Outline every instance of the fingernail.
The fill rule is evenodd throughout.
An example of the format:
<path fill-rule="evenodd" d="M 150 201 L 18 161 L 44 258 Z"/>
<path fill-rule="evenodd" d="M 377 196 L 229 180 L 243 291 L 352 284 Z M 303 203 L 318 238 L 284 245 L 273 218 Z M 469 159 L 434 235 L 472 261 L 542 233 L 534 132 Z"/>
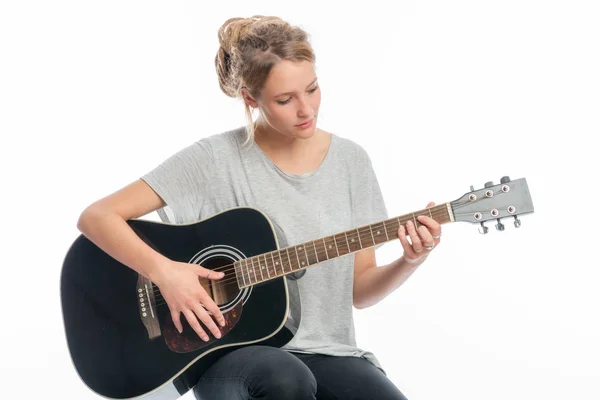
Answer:
<path fill-rule="evenodd" d="M 221 337 L 221 335 L 222 334 L 219 333 L 215 334 L 215 337 L 218 339 L 222 338 Z"/>
<path fill-rule="evenodd" d="M 218 276 L 223 277 L 224 275 L 224 273 L 222 272 L 218 274 L 220 275 Z"/>
<path fill-rule="evenodd" d="M 225 321 L 221 321 L 220 324 L 220 326 L 224 327 L 225 325 Z"/>

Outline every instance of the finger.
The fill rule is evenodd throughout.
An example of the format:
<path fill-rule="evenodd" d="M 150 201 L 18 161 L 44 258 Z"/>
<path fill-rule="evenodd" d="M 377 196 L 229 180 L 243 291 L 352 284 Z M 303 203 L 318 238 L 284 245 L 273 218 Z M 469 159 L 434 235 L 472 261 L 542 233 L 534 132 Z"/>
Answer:
<path fill-rule="evenodd" d="M 184 314 L 189 324 L 194 330 L 198 335 L 200 337 L 205 341 L 208 341 L 209 339 L 208 335 L 205 332 L 200 325 L 200 324 L 194 313 L 194 312 L 189 309 L 187 309 L 182 311 Z"/>
<path fill-rule="evenodd" d="M 420 222 L 427 227 L 432 236 L 440 236 L 441 234 L 441 226 L 438 222 L 431 218 L 427 216 L 422 215 L 417 217 L 418 221 Z"/>
<path fill-rule="evenodd" d="M 219 307 L 210 296 L 207 294 L 203 297 L 201 302 L 206 309 L 211 313 L 214 319 L 218 322 L 221 327 L 225 326 L 225 319 Z"/>
<path fill-rule="evenodd" d="M 203 307 L 202 303 L 197 302 L 192 309 L 196 315 L 208 329 L 212 332 L 213 336 L 220 340 L 221 337 L 221 333 L 214 321 L 208 313 Z"/>
<path fill-rule="evenodd" d="M 408 241 L 408 239 L 406 235 L 406 230 L 402 224 L 399 228 L 399 233 L 398 235 L 406 256 L 408 254 L 411 258 L 415 258 L 416 256 L 413 249 L 411 245 Z"/>
<path fill-rule="evenodd" d="M 418 233 L 421 239 L 424 246 L 427 250 L 431 250 L 435 244 L 434 240 L 431 234 L 427 228 L 426 226 L 422 225 L 418 227 Z"/>
<path fill-rule="evenodd" d="M 174 325 L 180 334 L 181 332 L 182 334 L 183 328 L 180 319 L 180 315 L 181 313 L 179 311 L 171 310 L 171 314 Z"/>
<path fill-rule="evenodd" d="M 434 202 L 429 202 L 427 206 L 426 207 L 426 208 L 430 208 L 436 205 L 435 204 Z"/>
<path fill-rule="evenodd" d="M 198 275 L 203 278 L 207 279 L 216 280 L 220 279 L 224 277 L 224 273 L 222 272 L 217 272 L 206 268 L 202 268 L 198 270 Z"/>
<path fill-rule="evenodd" d="M 412 242 L 412 246 L 414 250 L 416 253 L 420 253 L 422 251 L 423 247 L 421 240 L 418 234 L 412 221 L 408 221 L 406 224 L 407 226 L 407 230 L 410 236 Z"/>

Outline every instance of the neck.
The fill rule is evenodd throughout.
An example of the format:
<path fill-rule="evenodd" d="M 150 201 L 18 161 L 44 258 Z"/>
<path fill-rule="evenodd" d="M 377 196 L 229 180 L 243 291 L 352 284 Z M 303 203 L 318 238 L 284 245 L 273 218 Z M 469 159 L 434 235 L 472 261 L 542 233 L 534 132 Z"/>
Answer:
<path fill-rule="evenodd" d="M 257 145 L 267 153 L 280 154 L 285 155 L 286 158 L 301 158 L 305 157 L 307 153 L 313 153 L 315 148 L 319 148 L 322 138 L 321 132 L 316 128 L 313 135 L 306 138 L 289 136 L 274 129 L 263 120 L 259 119 L 255 132 L 255 141 Z"/>
<path fill-rule="evenodd" d="M 409 221 L 413 221 L 416 228 L 422 225 L 416 218 L 421 215 L 429 216 L 441 224 L 455 221 L 450 203 L 440 205 L 343 232 L 270 252 L 253 256 L 234 263 L 238 286 L 242 288 L 251 286 L 290 274 L 317 264 L 371 247 L 397 239 L 399 227 Z"/>

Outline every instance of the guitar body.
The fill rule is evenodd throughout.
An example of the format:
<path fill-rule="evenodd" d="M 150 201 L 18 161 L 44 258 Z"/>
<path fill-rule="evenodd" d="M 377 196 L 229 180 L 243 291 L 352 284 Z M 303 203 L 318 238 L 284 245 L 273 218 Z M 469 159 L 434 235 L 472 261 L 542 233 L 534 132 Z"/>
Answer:
<path fill-rule="evenodd" d="M 159 399 L 176 399 L 195 386 L 203 372 L 221 356 L 240 347 L 257 344 L 281 347 L 293 337 L 294 330 L 286 325 L 290 303 L 286 276 L 240 290 L 235 280 L 225 276 L 221 287 L 207 287 L 220 299 L 214 298 L 228 321 L 221 339 L 215 339 L 208 330 L 210 342 L 203 342 L 187 323 L 185 316 L 180 316 L 185 330 L 181 334 L 175 330 L 168 307 L 153 284 L 133 270 L 113 259 L 81 234 L 71 246 L 64 261 L 61 279 L 61 295 L 63 318 L 70 355 L 80 377 L 91 390 L 104 397 L 118 399 L 145 397 Z M 200 264 L 205 268 L 223 270 L 238 260 L 278 249 L 278 242 L 272 225 L 264 214 L 254 208 L 240 207 L 223 212 L 203 221 L 186 225 L 173 225 L 136 219 L 127 221 L 141 239 L 160 253 L 173 260 Z M 229 276 L 235 276 L 231 270 Z"/>

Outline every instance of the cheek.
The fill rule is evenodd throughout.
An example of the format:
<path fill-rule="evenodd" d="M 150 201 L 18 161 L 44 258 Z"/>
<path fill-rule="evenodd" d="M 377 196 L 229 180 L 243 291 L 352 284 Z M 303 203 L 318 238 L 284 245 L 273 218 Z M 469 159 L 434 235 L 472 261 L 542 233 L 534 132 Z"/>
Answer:
<path fill-rule="evenodd" d="M 276 125 L 281 124 L 287 124 L 291 121 L 295 121 L 295 118 L 291 107 L 279 106 L 275 106 L 268 109 L 268 115 L 271 123 Z"/>

